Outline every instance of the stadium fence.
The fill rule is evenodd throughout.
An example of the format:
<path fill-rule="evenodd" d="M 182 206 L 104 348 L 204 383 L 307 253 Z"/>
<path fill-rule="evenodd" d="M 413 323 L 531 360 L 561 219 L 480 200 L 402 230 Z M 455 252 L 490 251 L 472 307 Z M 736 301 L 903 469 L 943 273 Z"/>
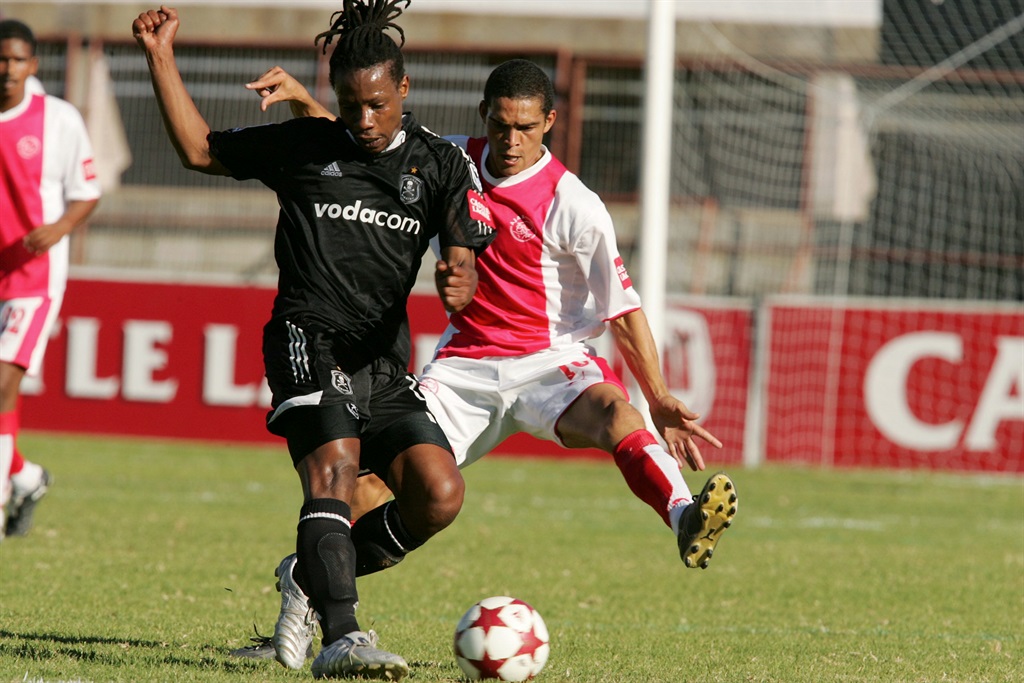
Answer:
<path fill-rule="evenodd" d="M 1024 472 L 1024 15 L 1012 0 L 936 4 L 926 0 L 884 2 L 883 23 L 870 39 L 842 45 L 836 32 L 808 30 L 804 36 L 816 49 L 765 51 L 764 28 L 699 24 L 695 37 L 708 54 L 680 56 L 675 67 L 673 153 L 668 291 L 673 301 L 664 353 L 672 386 L 736 444 L 748 465 L 767 459 L 834 464 L 957 467 Z M 134 43 L 102 42 L 77 34 L 43 40 L 40 78 L 48 91 L 65 96 L 84 110 L 109 189 L 93 221 L 73 238 L 74 272 L 79 277 L 267 285 L 274 277 L 271 234 L 278 214 L 273 194 L 255 183 L 203 176 L 182 170 L 163 131 L 144 60 Z M 559 121 L 547 144 L 610 206 L 627 266 L 637 262 L 639 157 L 644 93 L 641 60 L 555 50 L 524 52 L 407 48 L 407 66 L 413 85 L 407 105 L 427 127 L 441 134 L 482 132 L 476 112 L 483 82 L 493 66 L 512 56 L 528 56 L 547 70 L 557 86 Z M 242 85 L 275 64 L 284 67 L 333 108 L 324 57 L 309 45 L 192 44 L 183 41 L 175 51 L 186 83 L 213 129 L 265 123 L 290 116 L 283 106 L 264 115 Z"/>

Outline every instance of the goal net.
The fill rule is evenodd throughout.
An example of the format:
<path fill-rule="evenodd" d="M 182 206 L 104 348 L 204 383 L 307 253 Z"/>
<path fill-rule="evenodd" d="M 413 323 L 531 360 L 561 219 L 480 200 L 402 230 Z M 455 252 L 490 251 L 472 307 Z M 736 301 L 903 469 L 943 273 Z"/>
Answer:
<path fill-rule="evenodd" d="M 1024 469 L 1024 111 L 1024 17 L 1020 4 L 1007 0 L 958 3 L 927 0 L 885 0 L 880 26 L 869 28 L 789 26 L 764 27 L 697 23 L 678 30 L 684 55 L 677 64 L 671 181 L 673 204 L 667 252 L 669 293 L 705 295 L 704 301 L 684 300 L 686 306 L 707 306 L 707 295 L 748 299 L 755 327 L 749 368 L 741 358 L 714 357 L 715 382 L 700 381 L 703 354 L 686 351 L 709 341 L 719 355 L 739 338 L 734 319 L 704 312 L 710 330 L 667 326 L 668 355 L 691 359 L 671 380 L 724 440 L 742 439 L 747 463 L 766 459 L 829 464 Z M 638 243 L 639 219 L 629 200 L 638 180 L 642 69 L 595 58 L 588 63 L 583 122 L 579 135 L 581 175 L 619 211 L 620 239 L 628 246 Z M 724 385 L 723 368 L 746 373 L 751 391 L 741 411 L 724 411 L 708 397 Z"/>
<path fill-rule="evenodd" d="M 675 290 L 758 297 L 756 344 L 767 346 L 750 410 L 762 409 L 745 424 L 748 457 L 833 464 L 1021 469 L 1024 462 L 1024 88 L 1024 15 L 1018 2 L 955 3 L 903 0 L 885 3 L 881 31 L 871 36 L 784 33 L 799 50 L 819 39 L 820 55 L 814 58 L 758 53 L 763 44 L 740 30 L 701 25 L 701 35 L 720 51 L 721 59 L 688 61 L 677 75 L 676 162 L 672 178 L 679 203 L 671 254 Z"/>

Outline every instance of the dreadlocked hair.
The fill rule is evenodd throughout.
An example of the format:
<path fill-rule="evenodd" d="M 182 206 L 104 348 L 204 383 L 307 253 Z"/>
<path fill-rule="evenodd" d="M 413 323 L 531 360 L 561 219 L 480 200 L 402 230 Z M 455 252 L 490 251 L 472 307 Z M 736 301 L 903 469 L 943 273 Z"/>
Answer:
<path fill-rule="evenodd" d="M 390 75 L 397 84 L 405 76 L 404 61 L 401 49 L 405 42 L 404 30 L 393 21 L 409 6 L 411 0 L 344 0 L 343 9 L 331 15 L 331 29 L 317 35 L 314 41 L 315 46 L 323 39 L 323 53 L 327 54 L 327 46 L 338 36 L 338 40 L 330 59 L 330 84 L 334 87 L 336 75 L 389 63 Z M 390 28 L 398 33 L 401 42 L 397 43 L 384 33 Z"/>

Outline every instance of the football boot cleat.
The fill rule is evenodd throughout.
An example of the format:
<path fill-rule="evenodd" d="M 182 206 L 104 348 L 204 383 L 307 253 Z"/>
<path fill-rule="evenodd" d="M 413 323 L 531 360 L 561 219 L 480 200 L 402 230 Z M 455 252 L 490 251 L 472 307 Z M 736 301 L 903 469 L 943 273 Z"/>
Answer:
<path fill-rule="evenodd" d="M 708 479 L 701 492 L 684 510 L 680 518 L 677 542 L 681 559 L 688 568 L 707 568 L 716 546 L 722 534 L 731 524 L 737 510 L 738 501 L 735 487 L 731 479 L 723 471 L 713 475 Z"/>

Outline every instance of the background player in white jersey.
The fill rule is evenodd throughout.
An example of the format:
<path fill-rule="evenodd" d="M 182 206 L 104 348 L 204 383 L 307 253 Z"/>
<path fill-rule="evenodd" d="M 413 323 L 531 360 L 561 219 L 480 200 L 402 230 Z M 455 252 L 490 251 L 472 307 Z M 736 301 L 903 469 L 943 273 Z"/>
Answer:
<path fill-rule="evenodd" d="M 734 483 L 723 472 L 711 476 L 695 501 L 679 470 L 684 463 L 696 471 L 705 467 L 696 437 L 720 448 L 721 442 L 696 422 L 699 417 L 669 393 L 650 328 L 616 246 L 613 224 L 603 202 L 541 144 L 556 119 L 552 82 L 540 68 L 527 60 L 512 60 L 497 67 L 488 79 L 479 109 L 488 134 L 483 138 L 451 138 L 466 149 L 478 168 L 499 235 L 477 261 L 479 280 L 476 296 L 465 308 L 453 314 L 433 360 L 424 370 L 420 380 L 431 409 L 445 430 L 462 467 L 475 461 L 520 430 L 571 448 L 597 447 L 611 454 L 633 492 L 653 508 L 676 535 L 680 556 L 687 567 L 706 567 L 720 537 L 737 511 Z M 360 518 L 353 532 L 361 574 L 394 566 L 408 551 L 375 530 L 372 520 L 388 515 L 387 492 L 366 476 L 356 487 L 370 511 Z M 621 381 L 586 343 L 607 327 L 648 402 L 654 424 L 669 447 L 667 452 L 647 429 L 642 415 L 629 402 Z M 288 100 L 297 114 L 332 117 L 281 69 L 273 69 L 249 86 L 264 97 L 263 105 Z"/>
<path fill-rule="evenodd" d="M 62 302 L 68 273 L 69 234 L 91 214 L 101 194 L 94 168 L 92 150 L 81 115 L 70 103 L 45 94 L 35 76 L 38 69 L 35 38 L 30 28 L 19 20 L 0 20 L 0 504 L 7 505 L 0 521 L 0 539 L 4 534 L 4 522 L 8 536 L 25 535 L 31 526 L 35 508 L 51 483 L 49 472 L 20 455 L 16 442 L 20 419 L 19 398 L 23 377 L 39 373 L 47 343 Z"/>
<path fill-rule="evenodd" d="M 267 429 L 285 438 L 303 490 L 295 550 L 277 566 L 283 605 L 274 636 L 277 660 L 292 669 L 303 666 L 316 614 L 323 632 L 322 648 L 311 667 L 315 678 L 360 676 L 396 680 L 408 673 L 408 665 L 400 656 L 378 649 L 375 634 L 361 630 L 355 614 L 358 600 L 349 502 L 360 470 L 368 470 L 385 480 L 396 496 L 389 528 L 402 545 L 414 548 L 451 523 L 461 507 L 464 485 L 447 440 L 429 412 L 408 367 L 411 346 L 405 304 L 432 236 L 440 239 L 442 259 L 437 265 L 439 291 L 449 311 L 465 306 L 475 287 L 474 258 L 495 235 L 472 164 L 459 148 L 422 128 L 402 107 L 410 85 L 400 47 L 387 33 L 390 28 L 405 36 L 395 22 L 407 0 L 347 0 L 320 41 L 339 40 L 330 58 L 330 77 L 342 114 L 337 122 L 310 118 L 212 133 L 185 88 L 174 59 L 173 42 L 179 26 L 177 11 L 167 7 L 142 13 L 133 23 L 133 35 L 145 52 L 167 133 L 186 167 L 206 173 L 258 179 L 276 192 L 281 211 L 274 241 L 280 276 L 271 319 L 264 328 L 263 355 L 273 399 Z"/>

